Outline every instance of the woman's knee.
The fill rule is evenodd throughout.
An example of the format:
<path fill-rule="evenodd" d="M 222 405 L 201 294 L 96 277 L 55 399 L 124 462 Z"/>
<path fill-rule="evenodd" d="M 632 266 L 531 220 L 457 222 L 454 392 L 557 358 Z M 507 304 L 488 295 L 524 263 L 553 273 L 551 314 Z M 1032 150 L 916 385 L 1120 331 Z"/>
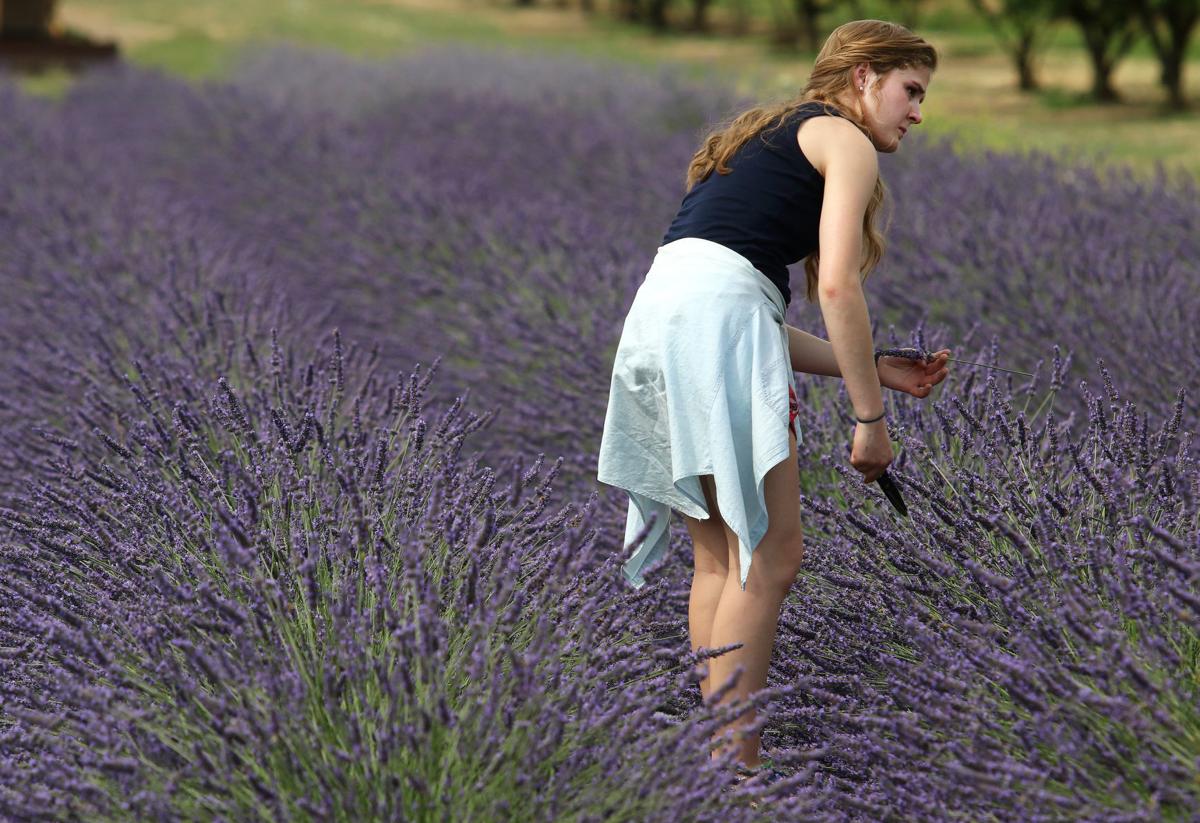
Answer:
<path fill-rule="evenodd" d="M 768 513 L 768 527 L 760 545 L 761 551 L 756 549 L 751 565 L 751 575 L 762 560 L 761 573 L 765 584 L 786 591 L 794 581 L 803 565 L 805 549 L 800 502 L 798 467 L 796 461 L 797 442 L 794 434 L 789 434 L 789 458 L 769 470 L 764 480 L 764 495 Z"/>
<path fill-rule="evenodd" d="M 763 585 L 785 592 L 791 587 L 804 565 L 805 545 L 802 529 L 798 525 L 793 527 L 769 529 L 752 556 L 751 575 L 756 576 Z"/>

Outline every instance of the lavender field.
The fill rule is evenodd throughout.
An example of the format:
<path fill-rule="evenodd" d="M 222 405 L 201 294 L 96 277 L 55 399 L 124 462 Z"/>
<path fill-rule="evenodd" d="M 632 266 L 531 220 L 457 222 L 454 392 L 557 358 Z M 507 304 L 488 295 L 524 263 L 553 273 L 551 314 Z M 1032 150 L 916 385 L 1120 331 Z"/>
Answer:
<path fill-rule="evenodd" d="M 1200 802 L 1200 446 L 1195 441 L 1200 204 L 1195 180 L 1098 173 L 1036 156 L 961 156 L 927 140 L 881 160 L 894 205 L 886 260 L 866 284 L 878 345 L 952 346 L 955 356 L 1032 372 L 1034 379 L 958 364 L 929 401 L 885 397 L 910 518 L 902 521 L 847 463 L 853 416 L 839 380 L 799 375 L 807 568 L 784 605 L 769 687 L 759 698 L 765 743 L 793 776 L 768 788 L 732 785 L 730 770 L 708 762 L 706 739 L 739 707 L 703 705 L 697 684 L 705 665 L 686 637 L 691 544 L 675 522 L 669 555 L 636 593 L 621 578 L 626 497 L 593 479 L 613 355 L 627 308 L 683 193 L 683 172 L 702 128 L 743 102 L 716 84 L 555 59 L 445 51 L 369 65 L 322 53 L 279 50 L 246 60 L 229 82 L 197 86 L 132 67 L 83 79 L 60 103 L 28 97 L 0 79 L 0 820 L 49 820 L 1090 820 L 1192 820 Z M 823 336 L 820 311 L 797 295 L 788 322 Z"/>

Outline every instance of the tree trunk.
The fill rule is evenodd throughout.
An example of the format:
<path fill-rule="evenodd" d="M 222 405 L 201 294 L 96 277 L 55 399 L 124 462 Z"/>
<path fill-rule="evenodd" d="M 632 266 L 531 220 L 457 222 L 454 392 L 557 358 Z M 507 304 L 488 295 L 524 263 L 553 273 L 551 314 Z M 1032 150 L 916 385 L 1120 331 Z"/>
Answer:
<path fill-rule="evenodd" d="M 648 0 L 647 13 L 646 18 L 649 25 L 654 32 L 659 33 L 665 32 L 668 27 L 668 23 L 666 15 L 666 10 L 670 3 L 670 0 Z"/>
<path fill-rule="evenodd" d="M 897 7 L 898 16 L 900 24 L 913 31 L 918 27 L 918 23 L 920 11 L 921 0 L 893 0 L 892 6 Z"/>
<path fill-rule="evenodd" d="M 1133 43 L 1136 32 L 1137 12 L 1134 8 L 1116 4 L 1101 4 L 1094 6 L 1086 2 L 1074 2 L 1066 10 L 1066 15 L 1079 26 L 1093 70 L 1092 95 L 1097 102 L 1112 103 L 1120 99 L 1112 82 L 1112 74 L 1117 63 L 1129 50 Z"/>
<path fill-rule="evenodd" d="M 796 0 L 795 5 L 796 16 L 799 25 L 802 48 L 814 52 L 819 51 L 822 44 L 819 17 L 823 9 L 822 4 L 816 0 Z"/>
<path fill-rule="evenodd" d="M 1183 86 L 1183 72 L 1186 62 L 1186 54 L 1192 30 L 1197 22 L 1197 15 L 1193 14 L 1190 19 L 1183 20 L 1172 30 L 1171 49 L 1168 60 L 1163 61 L 1162 82 L 1168 92 L 1169 104 L 1173 109 L 1182 110 L 1187 107 Z"/>
<path fill-rule="evenodd" d="M 618 18 L 627 22 L 639 22 L 642 18 L 642 10 L 640 0 L 617 0 L 616 13 Z"/>
<path fill-rule="evenodd" d="M 0 0 L 0 37 L 33 38 L 45 38 L 50 36 L 49 28 L 54 18 L 56 0 Z"/>
<path fill-rule="evenodd" d="M 710 4 L 711 0 L 693 0 L 692 11 L 692 29 L 698 32 L 706 32 L 708 28 L 707 11 Z"/>
<path fill-rule="evenodd" d="M 797 4 L 800 0 L 772 0 L 769 4 L 772 25 L 769 36 L 769 44 L 774 49 L 791 52 L 796 50 L 799 36 L 797 22 Z"/>
<path fill-rule="evenodd" d="M 749 31 L 750 25 L 750 18 L 748 6 L 748 0 L 732 0 L 733 9 L 732 13 L 731 32 L 735 36 L 743 36 Z"/>
<path fill-rule="evenodd" d="M 1114 64 L 1107 56 L 1104 42 L 1097 43 L 1091 38 L 1085 37 L 1086 48 L 1092 63 L 1093 76 L 1092 81 L 1092 95 L 1097 102 L 1108 103 L 1118 102 L 1120 98 L 1111 80 Z"/>
<path fill-rule="evenodd" d="M 971 5 L 990 27 L 998 43 L 1010 58 L 1017 73 L 1019 89 L 1023 91 L 1035 91 L 1039 86 L 1033 67 L 1033 60 L 1038 45 L 1039 35 L 1048 21 L 1049 9 L 1038 8 L 1011 0 L 1003 3 L 997 9 L 980 0 L 971 0 Z"/>
<path fill-rule="evenodd" d="M 1020 90 L 1028 92 L 1038 90 L 1038 84 L 1032 64 L 1033 60 L 1035 40 L 1035 32 L 1032 28 L 1021 32 L 1012 52 L 1018 76 Z"/>
<path fill-rule="evenodd" d="M 1193 30 L 1200 19 L 1200 5 L 1192 2 L 1166 3 L 1155 5 L 1143 2 L 1140 7 L 1143 25 L 1160 63 L 1160 81 L 1167 93 L 1169 108 L 1177 111 L 1186 109 L 1187 103 L 1183 89 L 1183 75 L 1188 44 Z M 1165 31 L 1160 28 L 1160 21 Z"/>
<path fill-rule="evenodd" d="M 1168 94 L 1168 104 L 1171 109 L 1181 111 L 1187 108 L 1187 102 L 1183 92 L 1183 54 L 1174 54 L 1163 60 L 1161 81 Z"/>

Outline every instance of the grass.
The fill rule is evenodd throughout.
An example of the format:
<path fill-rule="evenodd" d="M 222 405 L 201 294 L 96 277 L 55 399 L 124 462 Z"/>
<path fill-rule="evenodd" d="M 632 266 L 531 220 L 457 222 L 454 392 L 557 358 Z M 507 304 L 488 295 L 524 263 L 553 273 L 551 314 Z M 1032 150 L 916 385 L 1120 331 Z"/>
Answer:
<path fill-rule="evenodd" d="M 278 41 L 333 48 L 369 60 L 441 43 L 466 43 L 479 48 L 504 48 L 564 54 L 647 67 L 669 62 L 698 77 L 723 76 L 749 97 L 774 98 L 789 95 L 802 85 L 813 55 L 770 46 L 771 8 L 780 8 L 778 0 L 742 0 L 751 22 L 746 36 L 676 32 L 659 36 L 601 13 L 592 16 L 542 0 L 532 8 L 517 9 L 506 0 L 257 0 L 253 3 L 213 0 L 200 4 L 171 0 L 61 0 L 58 24 L 73 31 L 118 40 L 128 60 L 198 80 L 225 75 L 239 51 Z M 1200 142 L 1193 139 L 1200 119 L 1195 113 L 1173 114 L 1163 111 L 1157 65 L 1143 37 L 1132 55 L 1118 65 L 1114 82 L 1126 103 L 1100 106 L 1087 98 L 1091 75 L 1075 29 L 1066 23 L 1050 24 L 1037 67 L 1044 89 L 1028 95 L 1015 89 L 1015 74 L 984 21 L 972 12 L 966 0 L 929 0 L 918 29 L 938 47 L 943 61 L 933 80 L 921 130 L 966 150 L 1044 151 L 1094 163 L 1128 165 L 1140 173 L 1153 172 L 1158 165 L 1200 177 Z M 68 89 L 71 77 L 59 71 L 24 81 L 29 91 L 54 96 Z M 727 32 L 732 24 L 731 0 L 718 0 L 710 14 L 714 30 Z M 1194 37 L 1185 81 L 1200 77 L 1200 38 Z M 867 16 L 891 17 L 886 2 L 862 0 L 860 6 Z M 674 9 L 682 22 L 691 6 L 677 0 Z M 828 18 L 828 28 L 841 21 Z"/>

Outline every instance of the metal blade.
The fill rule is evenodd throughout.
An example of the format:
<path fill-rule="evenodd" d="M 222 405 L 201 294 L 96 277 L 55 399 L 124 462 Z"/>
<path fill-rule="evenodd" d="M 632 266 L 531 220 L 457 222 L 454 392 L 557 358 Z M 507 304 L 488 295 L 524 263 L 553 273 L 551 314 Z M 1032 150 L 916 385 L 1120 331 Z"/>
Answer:
<path fill-rule="evenodd" d="M 903 348 L 877 350 L 877 357 L 884 356 L 902 357 L 906 359 L 916 359 L 926 363 L 931 361 L 923 360 L 924 350 L 911 347 L 901 347 Z M 991 365 L 949 357 L 946 357 L 948 361 L 994 369 L 1030 377 L 1035 376 L 1027 372 Z"/>
<path fill-rule="evenodd" d="M 978 366 L 986 368 L 999 370 L 1017 374 L 1029 377 L 1035 376 L 1026 372 L 1006 368 L 993 365 L 978 363 L 977 362 L 961 360 L 954 358 L 947 357 L 947 360 L 960 363 Z"/>

